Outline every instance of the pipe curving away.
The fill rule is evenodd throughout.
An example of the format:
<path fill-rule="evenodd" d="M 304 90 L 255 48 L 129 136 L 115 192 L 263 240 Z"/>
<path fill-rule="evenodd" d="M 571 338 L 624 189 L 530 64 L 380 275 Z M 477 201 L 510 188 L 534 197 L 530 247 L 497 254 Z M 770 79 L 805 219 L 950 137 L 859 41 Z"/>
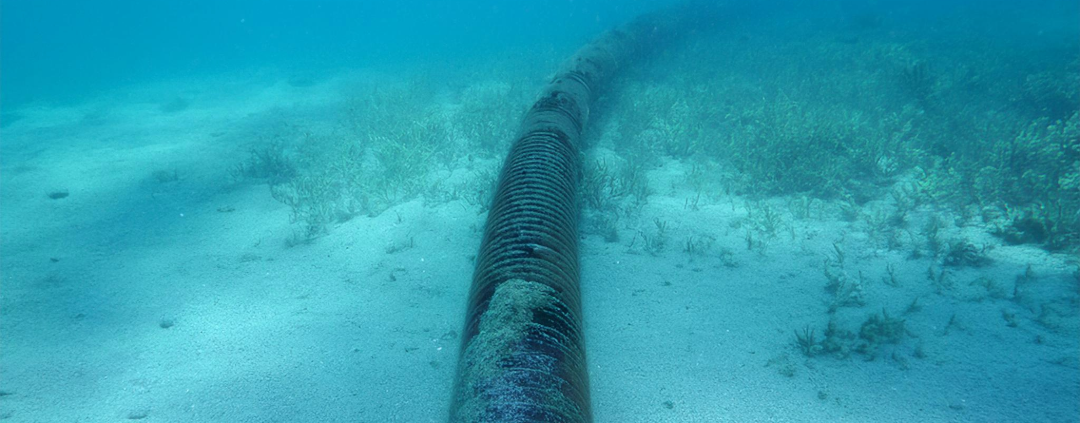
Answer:
<path fill-rule="evenodd" d="M 591 105 L 601 87 L 617 70 L 674 33 L 697 9 L 688 7 L 643 16 L 606 34 L 581 49 L 564 64 L 523 119 L 519 135 L 503 165 L 488 217 L 469 295 L 466 318 L 450 414 L 450 422 L 591 422 L 591 413 L 583 334 L 578 262 L 578 220 L 577 187 L 580 172 L 579 147 Z"/>

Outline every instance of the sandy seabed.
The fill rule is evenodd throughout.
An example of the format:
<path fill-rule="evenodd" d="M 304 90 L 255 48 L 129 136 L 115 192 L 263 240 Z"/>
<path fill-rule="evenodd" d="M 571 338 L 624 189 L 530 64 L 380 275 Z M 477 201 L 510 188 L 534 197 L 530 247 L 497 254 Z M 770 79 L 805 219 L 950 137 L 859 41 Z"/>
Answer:
<path fill-rule="evenodd" d="M 178 91 L 175 86 L 148 86 L 71 106 L 26 105 L 0 132 L 0 253 L 0 418 L 13 422 L 107 421 L 216 422 L 440 422 L 446 419 L 468 286 L 485 216 L 478 207 L 458 200 L 433 205 L 421 198 L 401 203 L 375 216 L 354 217 L 309 244 L 286 246 L 295 230 L 287 206 L 272 199 L 265 184 L 229 181 L 228 170 L 247 155 L 247 134 L 284 108 L 291 113 L 317 115 L 335 100 L 334 81 L 297 88 L 282 81 L 263 83 L 205 81 L 180 88 L 193 103 L 183 110 L 163 113 L 157 93 Z M 991 248 L 988 267 L 945 269 L 953 283 L 943 292 L 926 277 L 933 260 L 880 247 L 864 224 L 837 219 L 824 202 L 799 219 L 784 210 L 782 230 L 768 239 L 747 243 L 748 199 L 720 196 L 689 205 L 692 191 L 680 182 L 687 166 L 670 159 L 647 175 L 653 192 L 635 222 L 623 222 L 616 242 L 584 231 L 580 247 L 592 400 L 597 422 L 1076 422 L 1080 415 L 1078 282 L 1068 258 L 1030 246 L 1009 246 L 976 227 L 949 228 Z M 794 334 L 812 328 L 820 341 L 830 318 L 825 268 L 859 282 L 864 305 L 841 307 L 832 315 L 855 335 L 866 318 L 883 310 L 904 322 L 904 335 L 871 354 L 803 353 Z M 641 237 L 654 222 L 664 224 L 669 245 L 655 255 L 643 250 Z M 998 281 L 1000 292 L 974 283 L 981 277 Z M 897 286 L 882 282 L 890 265 L 895 271 Z M 913 220 L 937 212 L 925 208 Z"/>

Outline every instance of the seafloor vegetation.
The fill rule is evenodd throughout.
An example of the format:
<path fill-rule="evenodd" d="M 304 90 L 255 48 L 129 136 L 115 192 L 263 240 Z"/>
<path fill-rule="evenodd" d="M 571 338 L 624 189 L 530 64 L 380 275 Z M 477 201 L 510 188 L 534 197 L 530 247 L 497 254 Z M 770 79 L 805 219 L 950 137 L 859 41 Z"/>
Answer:
<path fill-rule="evenodd" d="M 730 239 L 735 232 L 746 252 L 797 251 L 799 240 L 817 235 L 808 222 L 845 224 L 822 252 L 824 317 L 797 329 L 791 345 L 807 357 L 882 357 L 902 368 L 927 355 L 924 334 L 906 324 L 932 296 L 972 302 L 1000 301 L 1002 324 L 1014 329 L 1023 316 L 1052 332 L 1075 333 L 1080 280 L 1070 295 L 1057 294 L 1022 259 L 987 272 L 995 246 L 1029 244 L 1060 255 L 1080 251 L 1080 63 L 1078 39 L 987 37 L 977 21 L 955 21 L 946 26 L 891 23 L 882 16 L 734 21 L 720 29 L 662 48 L 610 85 L 594 111 L 582 159 L 582 233 L 624 246 L 628 253 L 655 256 L 684 253 L 690 259 L 717 256 L 726 268 L 740 266 L 740 252 Z M 267 183 L 274 198 L 289 206 L 298 229 L 286 244 L 311 243 L 352 217 L 378 214 L 399 203 L 421 198 L 430 206 L 456 201 L 483 214 L 500 164 L 524 112 L 544 77 L 532 57 L 505 60 L 486 73 L 462 71 L 433 80 L 428 70 L 355 85 L 330 124 L 282 114 L 284 123 L 262 132 L 247 158 L 231 171 L 236 181 L 259 180 Z M 656 198 L 671 206 L 674 195 L 685 213 L 722 205 L 731 215 L 725 228 L 674 228 L 662 213 L 645 211 Z M 926 323 L 941 337 L 964 327 L 965 316 L 954 314 L 946 322 Z M 784 354 L 768 361 L 789 377 L 796 372 Z M 849 255 L 856 248 L 879 259 L 852 264 Z M 558 53 L 547 53 L 541 61 L 555 70 Z M 849 233 L 865 233 L 865 241 L 853 241 Z M 1060 363 L 1076 367 L 1075 356 Z M 999 278 L 1012 271 L 1015 281 Z"/>
<path fill-rule="evenodd" d="M 1075 251 L 1080 244 L 1080 66 L 1076 40 L 1049 46 L 1017 45 L 949 35 L 937 40 L 923 28 L 887 28 L 849 25 L 833 31 L 795 30 L 790 22 L 773 29 L 734 28 L 659 57 L 653 65 L 619 86 L 610 114 L 613 148 L 629 156 L 678 158 L 702 169 L 687 175 L 704 196 L 740 194 L 756 198 L 772 196 L 806 196 L 857 208 L 876 198 L 891 197 L 890 223 L 902 229 L 906 215 L 919 206 L 946 209 L 959 214 L 964 224 L 982 225 L 1009 243 L 1034 243 L 1055 251 Z"/>
<path fill-rule="evenodd" d="M 475 206 L 486 207 L 502 153 L 507 150 L 530 96 L 524 92 L 537 84 L 487 82 L 471 85 L 454 94 L 454 102 L 443 104 L 437 98 L 436 87 L 415 79 L 405 79 L 389 83 L 361 84 L 337 112 L 337 121 L 329 125 L 319 122 L 306 126 L 284 112 L 284 123 L 260 134 L 261 140 L 251 147 L 250 155 L 230 171 L 235 181 L 253 179 L 267 183 L 274 198 L 291 207 L 293 219 L 300 227 L 289 243 L 309 242 L 328 232 L 336 224 L 361 215 L 375 215 L 398 203 L 420 197 L 433 204 L 460 198 Z"/>
<path fill-rule="evenodd" d="M 979 30 L 966 37 L 956 28 L 938 35 L 931 28 L 891 25 L 881 19 L 862 18 L 829 22 L 777 21 L 773 27 L 730 25 L 714 33 L 669 47 L 610 87 L 594 118 L 581 192 L 589 226 L 610 235 L 614 222 L 649 200 L 647 174 L 670 159 L 686 164 L 685 182 L 695 189 L 694 203 L 735 195 L 756 199 L 782 196 L 803 207 L 814 201 L 831 202 L 852 219 L 881 219 L 873 223 L 894 238 L 909 230 L 907 216 L 919 207 L 956 212 L 960 225 L 978 225 L 1010 244 L 1032 243 L 1053 251 L 1076 251 L 1080 244 L 1080 61 L 1076 40 L 1051 40 L 1044 45 L 981 39 Z M 265 134 L 233 175 L 266 180 L 275 198 L 292 207 L 294 220 L 301 225 L 295 241 L 312 240 L 352 216 L 378 213 L 396 203 L 418 197 L 434 203 L 460 198 L 483 208 L 502 155 L 514 135 L 520 117 L 542 79 L 526 63 L 487 76 L 460 71 L 459 81 L 433 81 L 429 75 L 355 86 L 350 100 L 340 106 L 338 123 L 329 128 L 286 116 L 285 123 Z M 889 206 L 871 217 L 859 212 L 869 201 L 885 198 Z"/>

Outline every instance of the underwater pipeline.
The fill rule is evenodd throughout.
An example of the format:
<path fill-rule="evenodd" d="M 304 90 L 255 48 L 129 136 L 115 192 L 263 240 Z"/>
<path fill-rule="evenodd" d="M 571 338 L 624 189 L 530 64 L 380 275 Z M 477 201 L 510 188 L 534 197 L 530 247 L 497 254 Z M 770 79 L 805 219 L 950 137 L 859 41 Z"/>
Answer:
<path fill-rule="evenodd" d="M 686 6 L 643 16 L 604 34 L 575 53 L 559 70 L 524 117 L 519 134 L 503 164 L 487 220 L 468 299 L 467 312 L 450 413 L 450 422 L 588 422 L 592 421 L 583 333 L 578 261 L 578 219 L 577 190 L 580 168 L 580 143 L 592 103 L 601 87 L 619 69 L 684 29 L 689 17 L 700 18 L 699 8 Z"/>

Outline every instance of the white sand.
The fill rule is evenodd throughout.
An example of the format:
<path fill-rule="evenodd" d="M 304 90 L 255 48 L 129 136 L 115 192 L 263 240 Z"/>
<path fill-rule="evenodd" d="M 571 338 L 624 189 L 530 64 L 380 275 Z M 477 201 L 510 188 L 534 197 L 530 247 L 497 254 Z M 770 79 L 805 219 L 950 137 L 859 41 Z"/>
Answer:
<path fill-rule="evenodd" d="M 0 417 L 12 422 L 65 421 L 255 422 L 284 421 L 441 422 L 446 416 L 466 295 L 485 217 L 461 200 L 432 206 L 419 199 L 400 204 L 374 217 L 355 217 L 309 245 L 285 247 L 292 232 L 288 207 L 273 200 L 265 185 L 229 182 L 228 169 L 246 157 L 253 133 L 279 116 L 320 116 L 337 102 L 334 82 L 298 89 L 263 75 L 256 75 L 245 78 L 140 88 L 74 107 L 33 106 L 0 132 L 0 254 Z M 684 207 L 692 191 L 682 182 L 685 166 L 671 160 L 648 176 L 655 192 L 637 219 L 624 222 L 617 244 L 589 234 L 580 245 L 593 410 L 597 422 L 845 421 L 852 422 L 1076 422 L 1080 417 L 1078 281 L 1066 259 L 1030 246 L 1006 246 L 977 228 L 948 228 L 990 246 L 991 267 L 949 269 L 955 287 L 939 295 L 925 276 L 931 259 L 908 259 L 911 246 L 892 252 L 867 233 L 865 222 L 839 222 L 833 205 L 817 202 L 808 219 L 794 219 L 781 198 L 774 201 L 785 224 L 766 248 L 746 249 L 746 199 L 721 196 L 701 200 L 698 211 Z M 808 359 L 796 346 L 793 331 L 811 325 L 821 339 L 829 315 L 823 263 L 835 242 L 845 250 L 844 272 L 854 279 L 862 271 L 866 306 L 841 308 L 835 315 L 844 327 L 857 333 L 866 317 L 883 309 L 905 320 L 909 335 L 871 362 L 856 353 L 846 360 L 825 354 Z M 668 246 L 658 257 L 643 252 L 634 233 L 654 230 L 654 218 L 668 223 Z M 163 115 L 157 106 L 177 91 L 193 101 L 188 110 Z M 969 283 L 981 276 L 994 278 L 1008 295 L 996 299 Z M 710 248 L 695 256 L 681 251 L 687 237 L 716 237 Z M 1012 298 L 1014 283 L 1030 264 L 1035 278 L 1023 299 Z M 897 266 L 900 288 L 881 283 L 887 262 Z M 160 183 L 151 174 L 158 169 L 176 170 L 180 181 Z M 415 246 L 393 253 L 386 250 L 413 238 Z M 71 196 L 53 201 L 46 193 L 66 189 Z M 902 313 L 916 295 L 922 311 Z M 1015 314 L 1018 327 L 1007 327 L 1003 312 Z M 932 212 L 922 208 L 915 222 Z M 913 356 L 920 344 L 925 358 Z"/>

